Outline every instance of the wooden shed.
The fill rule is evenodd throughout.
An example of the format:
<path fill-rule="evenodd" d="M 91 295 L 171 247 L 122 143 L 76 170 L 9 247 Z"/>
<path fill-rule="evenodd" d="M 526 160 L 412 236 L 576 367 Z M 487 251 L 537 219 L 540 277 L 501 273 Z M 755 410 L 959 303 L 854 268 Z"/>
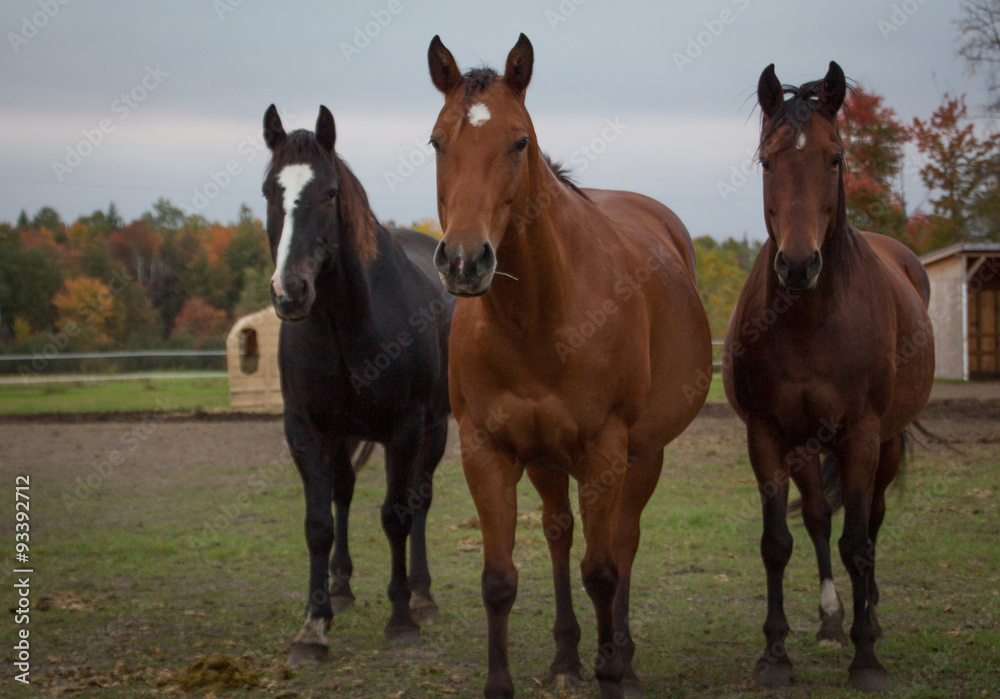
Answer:
<path fill-rule="evenodd" d="M 920 257 L 931 282 L 930 315 L 935 335 L 936 378 L 968 380 L 984 379 L 993 380 L 1000 379 L 1000 243 L 958 243 Z"/>
<path fill-rule="evenodd" d="M 272 306 L 263 310 L 240 318 L 229 333 L 226 345 L 231 409 L 239 411 L 279 412 L 283 407 L 277 358 L 280 322 Z"/>

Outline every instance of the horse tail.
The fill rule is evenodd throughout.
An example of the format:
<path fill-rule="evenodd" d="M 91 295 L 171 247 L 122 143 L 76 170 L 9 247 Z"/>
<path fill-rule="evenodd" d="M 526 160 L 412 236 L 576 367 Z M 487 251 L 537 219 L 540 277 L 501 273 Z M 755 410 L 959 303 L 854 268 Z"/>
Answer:
<path fill-rule="evenodd" d="M 360 441 L 352 448 L 352 466 L 355 473 L 359 473 L 371 456 L 376 446 L 376 442 L 366 441 Z"/>
<path fill-rule="evenodd" d="M 843 497 L 841 489 L 839 462 L 833 454 L 827 454 L 823 459 L 820 465 L 820 489 L 833 512 L 837 511 L 843 504 Z M 801 512 L 803 499 L 799 498 L 789 504 L 787 512 Z"/>

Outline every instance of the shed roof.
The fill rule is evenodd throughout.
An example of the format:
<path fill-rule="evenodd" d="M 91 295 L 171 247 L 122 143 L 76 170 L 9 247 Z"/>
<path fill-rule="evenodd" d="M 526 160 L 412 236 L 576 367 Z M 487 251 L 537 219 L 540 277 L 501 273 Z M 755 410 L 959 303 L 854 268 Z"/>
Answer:
<path fill-rule="evenodd" d="M 967 255 L 1000 254 L 1000 243 L 956 243 L 926 254 L 918 258 L 925 266 L 956 255 Z"/>

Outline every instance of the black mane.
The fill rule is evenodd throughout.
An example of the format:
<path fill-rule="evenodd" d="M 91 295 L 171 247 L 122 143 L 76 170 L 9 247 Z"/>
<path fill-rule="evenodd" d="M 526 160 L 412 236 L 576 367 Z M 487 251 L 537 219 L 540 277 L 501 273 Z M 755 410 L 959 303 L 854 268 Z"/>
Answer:
<path fill-rule="evenodd" d="M 478 68 L 471 69 L 464 74 L 462 78 L 462 83 L 465 88 L 464 104 L 467 106 L 473 97 L 490 86 L 499 75 L 490 67 L 483 66 Z"/>
<path fill-rule="evenodd" d="M 792 95 L 778 109 L 774 116 L 769 119 L 763 113 L 761 117 L 761 147 L 781 129 L 787 125 L 787 131 L 778 146 L 779 150 L 789 147 L 795 142 L 814 113 L 819 113 L 832 122 L 839 140 L 840 133 L 836 115 L 828 113 L 823 104 L 823 79 L 807 82 L 800 86 L 782 85 L 783 93 Z M 854 85 L 848 82 L 848 92 L 854 92 Z"/>
<path fill-rule="evenodd" d="M 544 160 L 549 168 L 559 181 L 584 198 L 589 200 L 589 198 L 579 187 L 570 175 L 570 171 L 560 162 L 553 161 L 548 154 L 542 153 Z"/>
<path fill-rule="evenodd" d="M 337 156 L 329 153 L 320 146 L 313 132 L 303 129 L 298 129 L 288 134 L 285 140 L 279 147 L 279 152 L 273 154 L 264 176 L 267 180 L 273 171 L 293 162 L 301 160 L 313 160 L 330 163 L 336 165 Z"/>

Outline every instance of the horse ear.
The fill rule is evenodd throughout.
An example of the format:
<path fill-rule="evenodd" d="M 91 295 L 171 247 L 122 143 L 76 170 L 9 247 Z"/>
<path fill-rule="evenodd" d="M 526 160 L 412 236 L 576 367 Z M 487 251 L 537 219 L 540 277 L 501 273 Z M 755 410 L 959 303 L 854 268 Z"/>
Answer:
<path fill-rule="evenodd" d="M 529 84 L 532 75 L 533 65 L 533 47 L 525 34 L 521 33 L 517 42 L 510 52 L 507 58 L 504 75 L 504 81 L 516 94 L 521 95 Z"/>
<path fill-rule="evenodd" d="M 271 104 L 265 114 L 263 122 L 264 137 L 266 145 L 272 151 L 280 145 L 286 138 L 286 134 L 284 130 L 277 110 L 274 104 Z"/>
<path fill-rule="evenodd" d="M 457 64 L 452 54 L 444 45 L 439 36 L 435 35 L 430 44 L 428 51 L 428 62 L 433 84 L 445 95 L 449 94 L 454 87 L 458 84 L 461 78 L 461 74 Z"/>
<path fill-rule="evenodd" d="M 321 105 L 319 109 L 319 114 L 316 125 L 316 138 L 321 147 L 327 152 L 332 154 L 336 136 L 334 119 L 331 112 L 325 106 Z"/>
<path fill-rule="evenodd" d="M 823 81 L 820 98 L 821 103 L 825 111 L 831 116 L 835 116 L 843 104 L 847 90 L 845 75 L 842 69 L 835 61 L 831 61 L 829 65 L 829 69 L 827 74 Z"/>
<path fill-rule="evenodd" d="M 772 118 L 784 102 L 784 92 L 781 84 L 776 75 L 773 62 L 763 71 L 759 79 L 757 92 L 759 104 L 767 118 Z"/>

